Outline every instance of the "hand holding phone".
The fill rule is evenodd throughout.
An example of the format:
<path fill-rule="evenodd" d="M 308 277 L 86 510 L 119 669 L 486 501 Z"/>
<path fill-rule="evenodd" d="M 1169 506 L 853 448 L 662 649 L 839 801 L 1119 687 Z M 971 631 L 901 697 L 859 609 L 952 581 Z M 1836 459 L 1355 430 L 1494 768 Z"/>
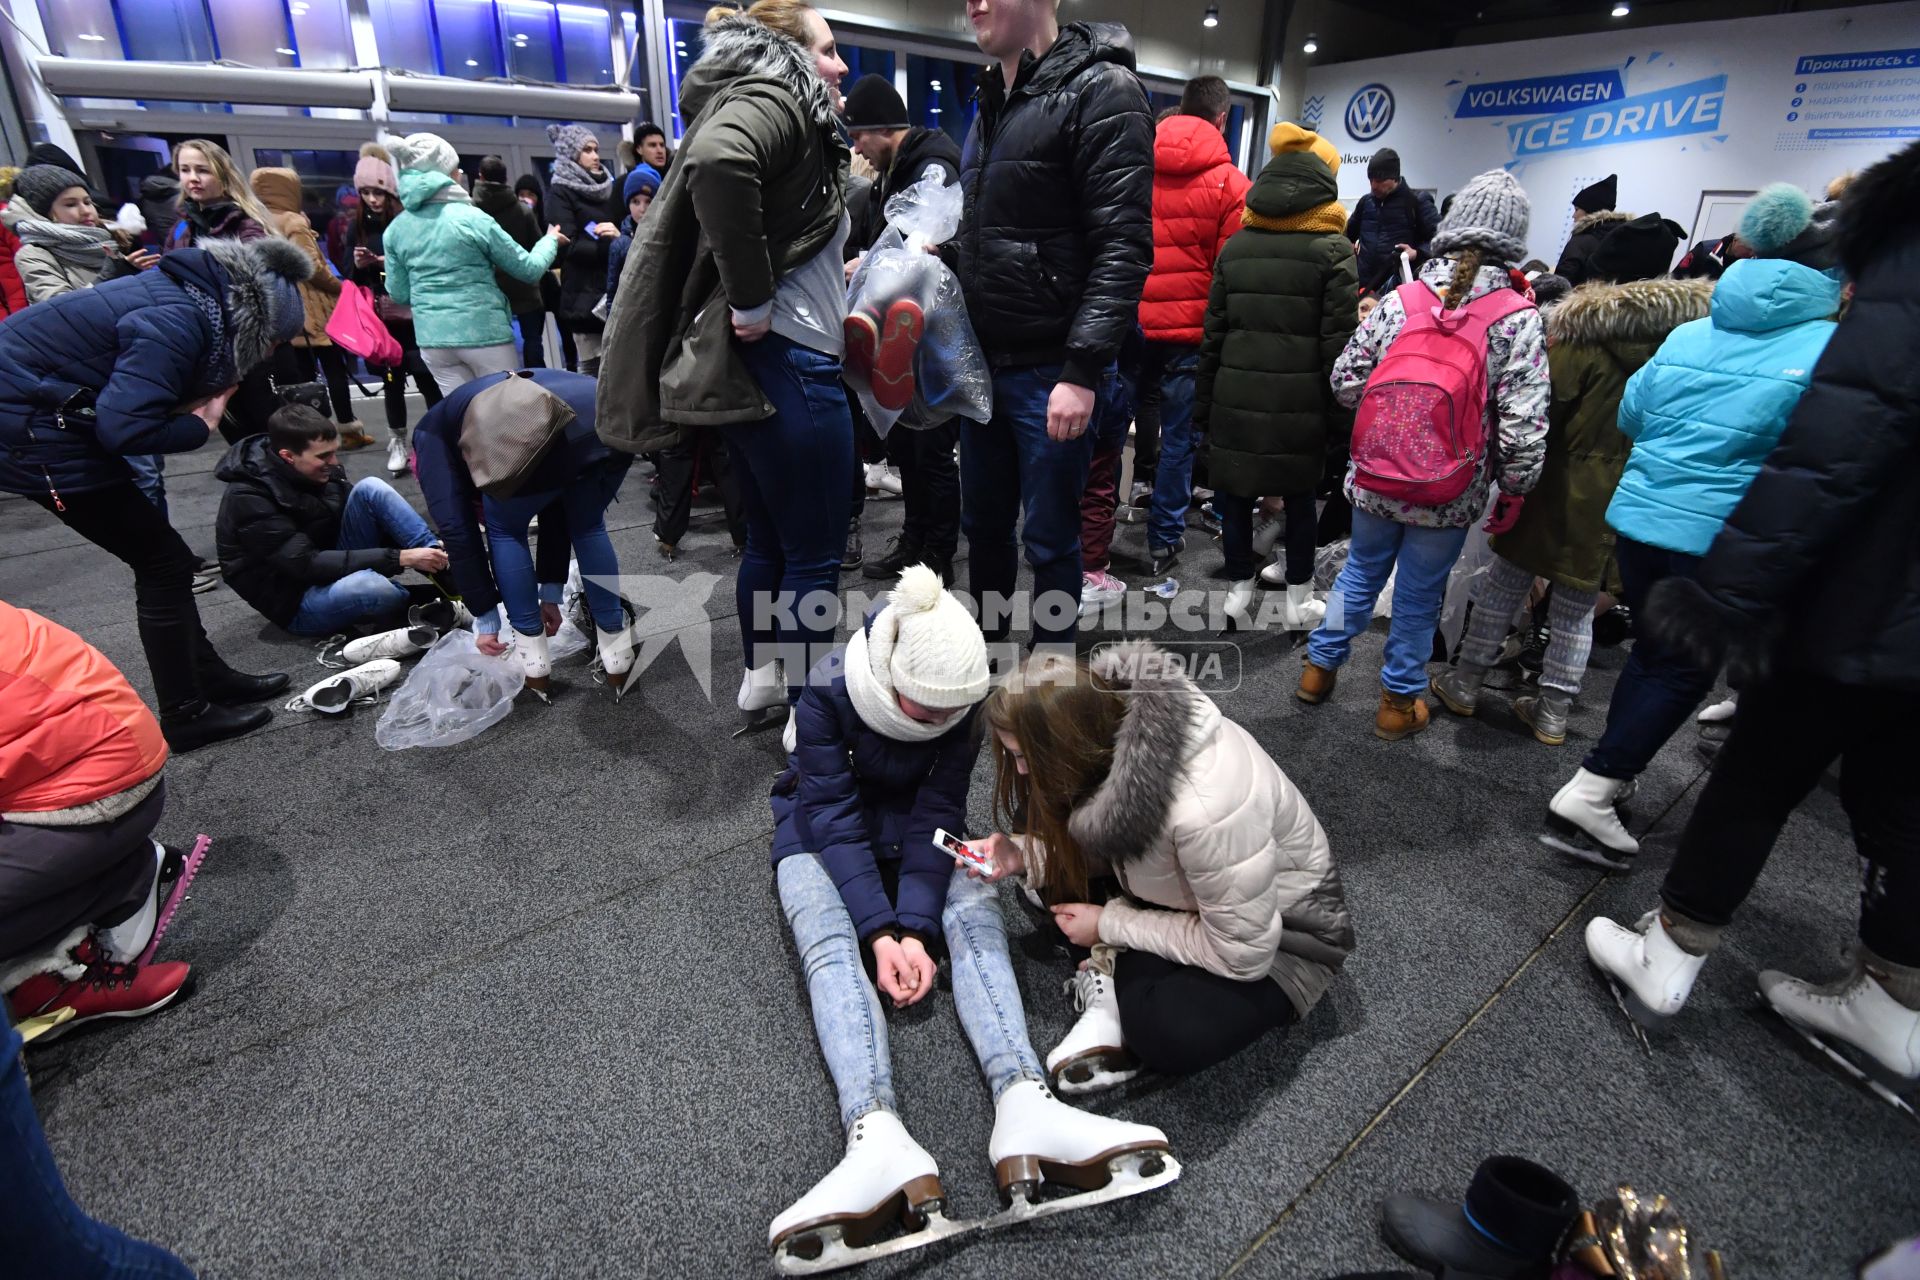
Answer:
<path fill-rule="evenodd" d="M 943 829 L 937 828 L 934 834 L 934 843 L 947 852 L 962 866 L 982 875 L 991 876 L 994 867 L 991 853 L 985 849 L 977 849 Z"/>

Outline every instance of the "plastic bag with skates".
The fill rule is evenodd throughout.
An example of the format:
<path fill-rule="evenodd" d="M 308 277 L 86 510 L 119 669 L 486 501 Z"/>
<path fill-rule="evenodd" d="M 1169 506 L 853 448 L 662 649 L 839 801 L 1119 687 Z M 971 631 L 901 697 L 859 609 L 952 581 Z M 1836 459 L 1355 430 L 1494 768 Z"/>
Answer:
<path fill-rule="evenodd" d="M 490 657 L 478 651 L 473 632 L 461 627 L 445 634 L 428 650 L 392 697 L 376 725 L 376 743 L 386 750 L 448 746 L 471 739 L 507 715 L 525 682 L 523 666 L 510 656 Z"/>
<path fill-rule="evenodd" d="M 931 175 L 887 201 L 888 226 L 851 279 L 848 291 L 849 339 L 844 372 L 876 432 L 883 436 L 897 424 L 923 430 L 960 416 L 984 423 L 991 418 L 991 374 L 969 320 L 962 290 L 951 269 L 927 249 L 949 241 L 959 230 L 963 191 Z"/>

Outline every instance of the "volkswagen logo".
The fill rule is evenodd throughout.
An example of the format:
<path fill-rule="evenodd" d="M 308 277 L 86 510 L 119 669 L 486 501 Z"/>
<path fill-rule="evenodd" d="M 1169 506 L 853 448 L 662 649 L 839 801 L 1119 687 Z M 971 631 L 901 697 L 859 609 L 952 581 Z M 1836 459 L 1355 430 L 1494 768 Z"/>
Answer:
<path fill-rule="evenodd" d="M 1392 122 L 1395 106 L 1393 95 L 1385 85 L 1374 83 L 1361 87 L 1351 98 L 1345 112 L 1345 128 L 1352 138 L 1361 142 L 1369 142 L 1384 134 Z"/>

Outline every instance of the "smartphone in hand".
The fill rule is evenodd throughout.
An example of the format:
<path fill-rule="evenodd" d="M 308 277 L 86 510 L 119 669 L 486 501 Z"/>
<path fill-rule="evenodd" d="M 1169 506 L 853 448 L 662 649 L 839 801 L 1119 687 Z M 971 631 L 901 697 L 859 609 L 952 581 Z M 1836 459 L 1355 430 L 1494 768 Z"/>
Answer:
<path fill-rule="evenodd" d="M 977 868 L 984 872 L 991 873 L 993 866 L 991 855 L 984 850 L 978 850 L 945 830 L 937 828 L 934 834 L 934 842 L 953 857 L 960 864 Z"/>

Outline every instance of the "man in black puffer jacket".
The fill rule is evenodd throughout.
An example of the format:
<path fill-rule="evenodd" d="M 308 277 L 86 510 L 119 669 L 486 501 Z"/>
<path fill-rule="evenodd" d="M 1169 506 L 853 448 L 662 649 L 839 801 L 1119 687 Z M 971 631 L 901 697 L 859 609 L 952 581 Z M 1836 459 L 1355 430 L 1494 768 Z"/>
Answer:
<path fill-rule="evenodd" d="M 1152 262 L 1153 125 L 1126 29 L 1114 24 L 1057 24 L 1054 0 L 995 0 L 969 6 L 978 46 L 998 63 L 981 74 L 980 112 L 963 151 L 964 212 L 956 253 L 970 317 L 994 372 L 993 420 L 986 425 L 964 422 L 961 434 L 962 525 L 970 547 L 970 585 L 989 641 L 1002 641 L 1011 629 L 1001 601 L 1011 598 L 1017 574 L 1015 527 L 1024 510 L 1024 551 L 1034 573 L 1033 640 L 1071 644 L 1076 633 L 1081 578 L 1079 505 L 1092 453 L 1087 430 L 1103 383 L 1110 388 L 1117 351 L 1134 326 L 1139 299 Z"/>
<path fill-rule="evenodd" d="M 1920 348 L 1920 228 L 1911 215 L 1920 194 L 1920 143 L 1863 172 L 1843 198 L 1840 255 L 1856 292 L 1777 447 L 1707 553 L 1695 580 L 1670 579 L 1650 595 L 1647 623 L 1710 666 L 1724 655 L 1742 695 L 1731 735 L 1717 757 L 1662 889 L 1661 930 L 1696 969 L 1751 889 L 1785 821 L 1837 757 L 1842 763 L 1839 792 L 1864 869 L 1858 947 L 1851 976 L 1823 989 L 1773 971 L 1758 975 L 1762 995 L 1791 1025 L 1830 1042 L 1895 1093 L 1920 1086 L 1920 790 L 1914 786 L 1912 727 L 1920 717 L 1920 372 L 1911 355 Z"/>
<path fill-rule="evenodd" d="M 1431 195 L 1408 188 L 1402 179 L 1400 158 L 1391 148 L 1382 148 L 1371 157 L 1368 168 L 1370 192 L 1357 202 L 1347 224 L 1346 235 L 1356 246 L 1359 285 L 1363 291 L 1378 293 L 1398 286 L 1398 260 L 1403 249 L 1413 249 L 1415 271 L 1431 251 L 1431 242 L 1441 220 Z"/>

